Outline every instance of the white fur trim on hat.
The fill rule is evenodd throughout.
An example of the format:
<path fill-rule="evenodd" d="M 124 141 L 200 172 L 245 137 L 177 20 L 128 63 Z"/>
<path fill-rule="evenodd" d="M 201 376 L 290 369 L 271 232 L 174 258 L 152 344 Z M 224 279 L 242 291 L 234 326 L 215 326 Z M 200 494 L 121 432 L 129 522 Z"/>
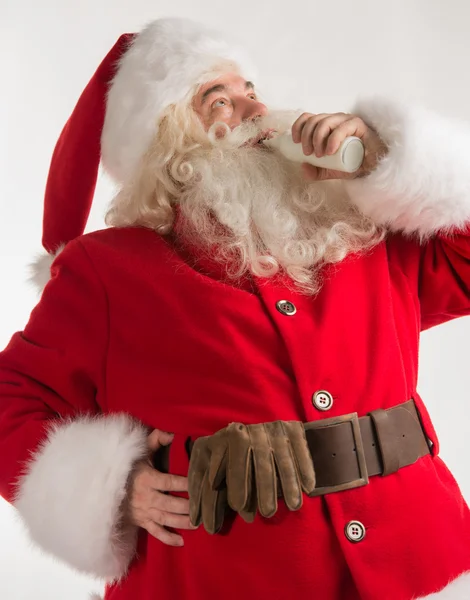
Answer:
<path fill-rule="evenodd" d="M 119 579 L 124 575 L 135 552 L 137 527 L 122 523 L 122 506 L 125 496 L 128 477 L 134 463 L 147 455 L 146 445 L 147 435 L 145 428 L 125 414 L 93 418 L 84 417 L 53 426 L 44 442 L 28 464 L 25 475 L 20 479 L 14 504 L 33 541 L 46 551 L 79 571 L 108 580 Z"/>
<path fill-rule="evenodd" d="M 470 571 L 462 575 L 450 583 L 442 590 L 417 600 L 470 600 Z"/>
<path fill-rule="evenodd" d="M 422 240 L 438 232 L 447 232 L 467 226 L 470 222 L 470 128 L 468 124 L 439 116 L 424 108 L 408 107 L 400 103 L 384 99 L 361 101 L 354 112 L 377 131 L 389 148 L 388 154 L 369 176 L 346 182 L 346 187 L 351 198 L 364 214 L 368 215 L 378 224 L 387 226 L 392 230 L 417 235 Z"/>
<path fill-rule="evenodd" d="M 115 179 L 121 182 L 128 180 L 132 175 L 139 160 L 143 157 L 156 133 L 159 119 L 167 107 L 184 99 L 194 86 L 203 81 L 204 74 L 214 70 L 218 65 L 233 63 L 233 69 L 249 80 L 254 79 L 255 74 L 249 60 L 241 49 L 228 43 L 218 33 L 187 19 L 161 19 L 150 24 L 137 36 L 121 60 L 116 74 L 109 89 L 104 127 L 101 140 L 103 165 Z"/>

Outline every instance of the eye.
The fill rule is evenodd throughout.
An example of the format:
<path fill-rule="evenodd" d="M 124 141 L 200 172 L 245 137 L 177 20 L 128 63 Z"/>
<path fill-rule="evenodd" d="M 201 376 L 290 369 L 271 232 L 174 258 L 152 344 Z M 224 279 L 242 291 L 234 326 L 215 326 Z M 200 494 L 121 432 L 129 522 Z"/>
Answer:
<path fill-rule="evenodd" d="M 216 108 L 223 107 L 227 105 L 227 101 L 224 99 L 219 99 L 212 104 L 212 108 Z"/>
<path fill-rule="evenodd" d="M 256 94 L 251 94 L 247 97 L 255 101 L 257 101 L 257 97 Z"/>

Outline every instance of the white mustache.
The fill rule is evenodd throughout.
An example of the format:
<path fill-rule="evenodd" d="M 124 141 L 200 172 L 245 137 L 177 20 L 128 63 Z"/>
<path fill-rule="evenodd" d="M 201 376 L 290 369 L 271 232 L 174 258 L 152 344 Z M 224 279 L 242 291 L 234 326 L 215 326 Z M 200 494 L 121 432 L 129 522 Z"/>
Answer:
<path fill-rule="evenodd" d="M 301 111 L 283 111 L 277 110 L 269 113 L 268 115 L 244 122 L 240 125 L 231 130 L 229 126 L 222 122 L 216 122 L 208 129 L 208 137 L 211 144 L 215 147 L 223 149 L 236 149 L 241 147 L 254 140 L 256 141 L 263 137 L 267 132 L 274 131 L 281 134 L 289 130 L 294 122 L 301 113 Z"/>

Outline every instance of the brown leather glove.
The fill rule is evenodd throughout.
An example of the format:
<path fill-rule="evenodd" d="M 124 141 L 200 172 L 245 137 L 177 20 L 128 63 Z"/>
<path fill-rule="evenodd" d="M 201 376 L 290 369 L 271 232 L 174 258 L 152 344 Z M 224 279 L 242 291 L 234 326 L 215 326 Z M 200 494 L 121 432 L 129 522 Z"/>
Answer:
<path fill-rule="evenodd" d="M 220 528 L 223 522 L 222 501 L 226 502 L 248 522 L 253 521 L 257 508 L 263 517 L 273 516 L 277 509 L 278 485 L 289 510 L 298 510 L 302 505 L 302 490 L 309 494 L 315 487 L 315 474 L 302 423 L 293 421 L 277 421 L 246 426 L 240 423 L 233 423 L 214 435 L 196 440 L 191 457 L 189 473 L 190 515 L 192 524 L 199 525 L 202 521 L 207 530 Z"/>
<path fill-rule="evenodd" d="M 196 440 L 192 448 L 188 476 L 188 487 L 190 502 L 190 520 L 192 525 L 198 526 L 202 523 L 208 533 L 214 534 L 221 530 L 228 507 L 227 496 L 227 488 L 222 484 L 219 489 L 213 489 L 209 480 L 209 470 L 213 456 L 218 457 L 221 450 L 225 448 L 226 429 L 224 429 L 211 436 L 200 437 Z"/>

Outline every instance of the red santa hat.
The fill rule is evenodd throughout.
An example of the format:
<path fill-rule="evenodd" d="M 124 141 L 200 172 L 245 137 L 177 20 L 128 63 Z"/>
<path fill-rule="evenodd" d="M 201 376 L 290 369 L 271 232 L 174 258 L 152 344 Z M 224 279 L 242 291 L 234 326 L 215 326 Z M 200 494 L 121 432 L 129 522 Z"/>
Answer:
<path fill-rule="evenodd" d="M 157 132 L 160 118 L 167 107 L 186 98 L 197 85 L 207 80 L 208 73 L 229 67 L 251 81 L 254 77 L 252 65 L 242 50 L 231 44 L 218 33 L 187 19 L 172 18 L 154 21 L 139 33 L 122 35 L 100 65 L 82 94 L 58 141 L 53 154 L 45 193 L 43 231 L 43 245 L 50 256 L 38 260 L 34 267 L 33 280 L 41 287 L 48 278 L 51 260 L 62 246 L 84 232 L 92 203 L 100 161 L 112 177 L 121 184 L 130 179 Z"/>

